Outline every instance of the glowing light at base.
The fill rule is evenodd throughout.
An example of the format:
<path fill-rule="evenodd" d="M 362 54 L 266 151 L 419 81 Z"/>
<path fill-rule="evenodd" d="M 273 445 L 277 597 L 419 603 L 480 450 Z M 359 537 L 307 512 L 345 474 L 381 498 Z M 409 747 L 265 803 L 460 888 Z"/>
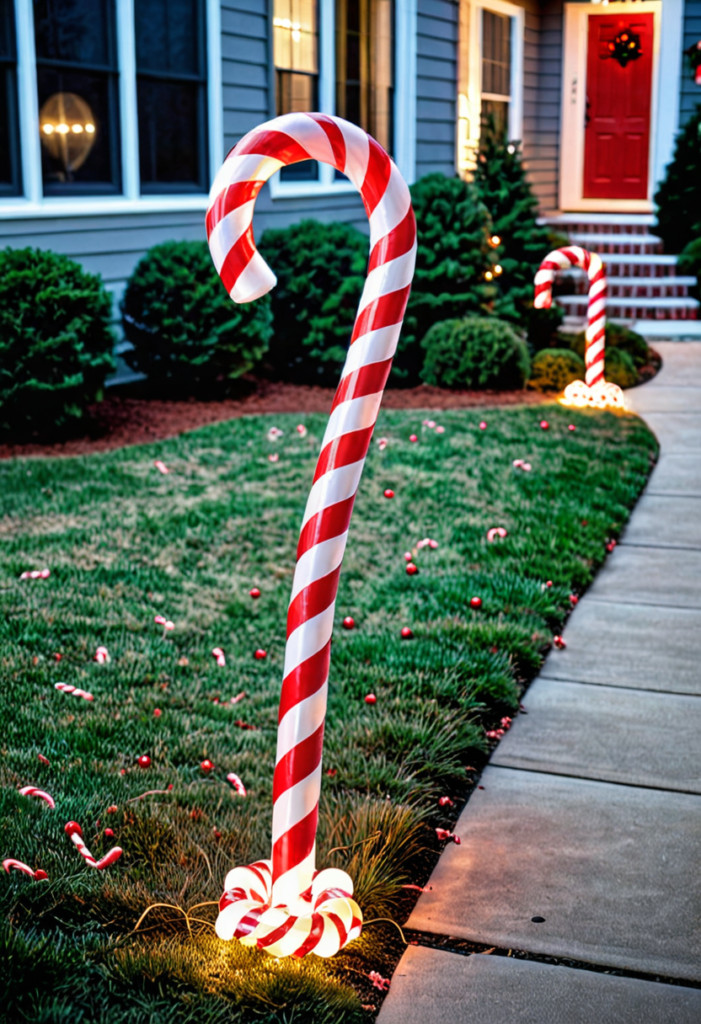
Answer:
<path fill-rule="evenodd" d="M 322 957 L 331 957 L 361 933 L 362 914 L 358 905 L 352 898 L 353 882 L 344 871 L 331 868 L 315 873 L 311 887 L 296 900 L 283 905 L 272 906 L 272 866 L 270 860 L 263 860 L 246 867 L 236 867 L 225 878 L 225 891 L 219 902 L 220 911 L 215 926 L 216 934 L 224 940 L 239 939 L 243 945 L 256 946 L 276 957 L 290 956 L 300 958 L 311 952 Z"/>
<path fill-rule="evenodd" d="M 584 407 L 600 409 L 611 409 L 626 410 L 627 407 L 623 393 L 620 387 L 604 380 L 600 380 L 590 387 L 583 380 L 577 380 L 570 383 L 558 400 L 560 404 L 572 407 Z"/>

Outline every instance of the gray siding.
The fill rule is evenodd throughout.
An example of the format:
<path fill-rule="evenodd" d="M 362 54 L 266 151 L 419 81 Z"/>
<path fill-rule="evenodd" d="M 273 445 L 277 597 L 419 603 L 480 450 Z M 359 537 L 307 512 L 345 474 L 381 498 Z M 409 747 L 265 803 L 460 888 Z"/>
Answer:
<path fill-rule="evenodd" d="M 524 164 L 542 212 L 551 211 L 558 207 L 559 150 L 563 31 L 563 6 L 560 0 L 547 0 L 541 4 L 531 2 L 523 4 L 526 9 L 524 51 L 524 136 L 523 140 Z"/>
<path fill-rule="evenodd" d="M 457 73 L 458 3 L 454 0 L 418 0 L 417 16 L 417 123 L 416 146 L 416 178 L 436 170 L 452 176 L 456 171 Z"/>
<path fill-rule="evenodd" d="M 683 126 L 701 102 L 701 88 L 696 84 L 685 58 L 682 67 L 681 93 L 680 98 L 680 125 Z M 684 50 L 701 40 L 701 0 L 686 0 L 684 14 L 682 46 Z"/>

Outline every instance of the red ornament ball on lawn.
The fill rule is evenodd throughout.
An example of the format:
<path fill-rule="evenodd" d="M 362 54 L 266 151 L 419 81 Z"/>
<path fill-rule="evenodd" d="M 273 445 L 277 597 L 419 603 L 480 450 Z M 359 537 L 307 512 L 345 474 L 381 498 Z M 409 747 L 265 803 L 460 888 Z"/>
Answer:
<path fill-rule="evenodd" d="M 482 599 L 478 596 L 473 596 L 470 600 L 470 606 L 474 609 L 479 609 L 482 605 Z"/>
<path fill-rule="evenodd" d="M 200 767 L 203 772 L 210 772 L 213 770 L 214 766 L 213 762 L 209 759 L 205 759 L 200 762 Z"/>
<path fill-rule="evenodd" d="M 553 638 L 553 643 L 556 648 L 561 649 L 567 648 L 566 642 L 563 637 L 559 635 L 555 635 Z"/>
<path fill-rule="evenodd" d="M 150 767 L 151 763 L 151 759 L 149 755 L 140 755 L 137 762 L 139 767 L 143 769 Z"/>
<path fill-rule="evenodd" d="M 111 828 L 105 828 L 103 833 L 105 837 L 110 838 L 114 837 L 115 833 L 114 832 Z"/>
<path fill-rule="evenodd" d="M 568 426 L 568 430 L 572 432 L 573 432 L 576 430 L 576 426 L 573 424 L 569 424 Z"/>
<path fill-rule="evenodd" d="M 264 660 L 267 656 L 267 652 L 260 648 L 256 650 L 254 655 L 257 660 Z"/>
<path fill-rule="evenodd" d="M 160 708 L 155 708 L 153 712 L 154 717 L 159 717 L 163 714 Z"/>
<path fill-rule="evenodd" d="M 487 429 L 487 425 L 486 421 L 481 421 L 479 425 L 479 429 L 481 430 L 485 430 Z"/>
<path fill-rule="evenodd" d="M 69 836 L 76 834 L 82 837 L 82 830 L 80 826 L 77 822 L 73 821 L 69 821 L 64 828 L 65 833 Z"/>
<path fill-rule="evenodd" d="M 408 562 L 406 566 L 406 573 L 409 575 L 414 575 L 418 573 L 418 567 L 412 562 Z"/>
<path fill-rule="evenodd" d="M 549 422 L 546 420 L 541 420 L 539 425 L 541 429 L 545 430 L 549 429 Z"/>
<path fill-rule="evenodd" d="M 370 704 L 375 704 L 377 699 L 375 695 L 372 693 L 370 693 L 366 695 L 364 699 L 365 703 Z"/>
<path fill-rule="evenodd" d="M 391 489 L 385 489 L 384 493 L 384 497 L 388 499 L 392 499 L 395 495 L 393 490 Z"/>
<path fill-rule="evenodd" d="M 261 592 L 259 588 L 255 587 L 249 591 L 250 598 L 256 599 L 260 597 L 261 596 Z"/>
<path fill-rule="evenodd" d="M 350 616 L 346 616 L 342 622 L 343 628 L 350 630 L 354 628 L 355 624 L 354 619 Z"/>
<path fill-rule="evenodd" d="M 418 441 L 418 438 L 416 434 L 411 434 L 409 438 L 410 442 L 414 443 Z"/>
<path fill-rule="evenodd" d="M 404 639 L 408 639 L 413 638 L 413 633 L 410 627 L 403 627 L 401 630 L 401 637 Z"/>

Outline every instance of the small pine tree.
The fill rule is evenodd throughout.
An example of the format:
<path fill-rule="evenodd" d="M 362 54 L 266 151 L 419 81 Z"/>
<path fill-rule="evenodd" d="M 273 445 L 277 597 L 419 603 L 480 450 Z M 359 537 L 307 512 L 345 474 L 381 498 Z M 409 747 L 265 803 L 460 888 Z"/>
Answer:
<path fill-rule="evenodd" d="M 497 129 L 491 119 L 483 127 L 474 182 L 480 198 L 491 216 L 494 234 L 501 240 L 496 248 L 497 262 L 503 272 L 494 278 L 498 293 L 495 304 L 495 313 L 505 319 L 524 324 L 533 301 L 534 276 L 542 260 L 552 247 L 548 229 L 538 224 L 536 218 L 538 204 L 524 170 L 519 145 L 513 142 L 507 143 L 505 134 Z"/>
<path fill-rule="evenodd" d="M 677 137 L 673 159 L 667 167 L 666 175 L 654 197 L 658 207 L 656 232 L 663 239 L 667 252 L 679 253 L 692 241 L 701 237 L 701 191 L 699 187 L 701 180 L 701 106 L 697 106 L 696 113 L 691 117 Z"/>

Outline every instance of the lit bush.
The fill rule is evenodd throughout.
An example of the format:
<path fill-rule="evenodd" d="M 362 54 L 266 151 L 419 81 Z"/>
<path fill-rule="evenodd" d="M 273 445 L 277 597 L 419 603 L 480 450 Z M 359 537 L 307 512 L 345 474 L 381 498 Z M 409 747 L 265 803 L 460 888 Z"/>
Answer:
<path fill-rule="evenodd" d="M 562 391 L 571 382 L 578 379 L 584 380 L 585 368 L 584 360 L 574 351 L 567 349 L 548 348 L 540 351 L 533 357 L 529 386 L 541 391 Z"/>

